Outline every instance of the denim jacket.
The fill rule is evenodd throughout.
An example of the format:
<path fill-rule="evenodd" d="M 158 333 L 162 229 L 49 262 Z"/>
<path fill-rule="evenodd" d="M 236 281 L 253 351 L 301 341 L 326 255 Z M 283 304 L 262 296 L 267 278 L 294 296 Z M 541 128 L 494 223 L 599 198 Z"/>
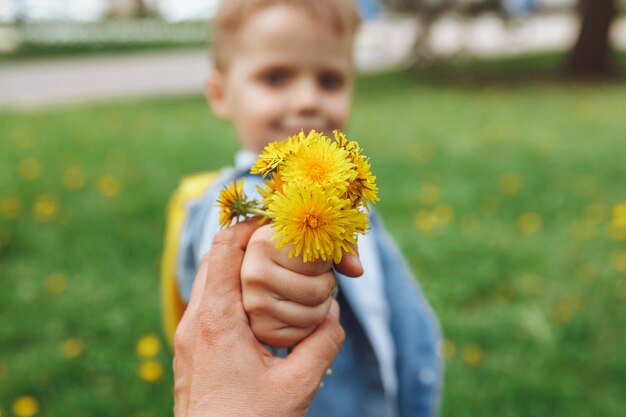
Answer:
<path fill-rule="evenodd" d="M 439 352 L 441 335 L 438 323 L 405 261 L 376 214 L 371 214 L 370 219 L 371 232 L 374 236 L 383 278 L 384 296 L 388 305 L 390 333 L 394 351 L 397 391 L 394 396 L 394 404 L 390 407 L 389 398 L 386 394 L 376 352 L 366 332 L 368 315 L 356 296 L 341 284 L 347 277 L 337 276 L 340 289 L 338 299 L 341 309 L 340 321 L 346 333 L 346 339 L 343 347 L 331 367 L 332 373 L 325 377 L 323 386 L 318 392 L 312 402 L 307 415 L 313 417 L 409 417 L 432 416 L 437 414 L 442 380 L 442 364 Z M 206 231 L 210 212 L 214 210 L 215 201 L 221 188 L 235 177 L 250 176 L 243 171 L 227 170 L 222 173 L 220 180 L 201 197 L 188 205 L 186 219 L 179 246 L 179 257 L 176 268 L 180 292 L 185 299 L 189 298 L 194 278 L 202 256 L 200 252 L 203 235 Z"/>

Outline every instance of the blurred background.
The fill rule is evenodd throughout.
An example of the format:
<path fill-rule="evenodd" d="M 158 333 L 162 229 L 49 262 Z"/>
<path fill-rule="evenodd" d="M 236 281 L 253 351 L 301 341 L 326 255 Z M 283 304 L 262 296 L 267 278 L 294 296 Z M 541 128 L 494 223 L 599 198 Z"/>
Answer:
<path fill-rule="evenodd" d="M 381 189 L 380 213 L 401 247 L 440 318 L 446 339 L 440 350 L 447 363 L 441 416 L 626 416 L 626 144 L 626 1 L 612 0 L 358 0 L 365 21 L 356 39 L 355 57 L 359 71 L 350 135 L 361 142 L 369 155 Z M 182 176 L 229 165 L 238 146 L 232 128 L 212 117 L 201 94 L 209 66 L 211 19 L 219 0 L 0 0 L 0 416 L 169 416 L 172 409 L 171 354 L 161 333 L 158 282 L 166 202 Z"/>

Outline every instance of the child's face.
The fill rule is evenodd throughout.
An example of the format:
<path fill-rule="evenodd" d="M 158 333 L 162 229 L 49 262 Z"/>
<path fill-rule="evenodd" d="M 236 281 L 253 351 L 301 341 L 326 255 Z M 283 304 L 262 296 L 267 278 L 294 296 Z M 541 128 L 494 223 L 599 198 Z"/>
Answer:
<path fill-rule="evenodd" d="M 216 72 L 209 80 L 207 87 L 213 109 L 218 116 L 232 122 L 245 148 L 258 152 L 271 141 L 280 140 L 297 133 L 302 129 L 306 132 L 313 129 L 329 134 L 335 129 L 344 129 L 349 115 L 352 91 L 352 40 L 349 34 L 339 35 L 326 25 L 289 6 L 277 5 L 262 10 L 247 20 L 240 31 L 224 73 Z"/>

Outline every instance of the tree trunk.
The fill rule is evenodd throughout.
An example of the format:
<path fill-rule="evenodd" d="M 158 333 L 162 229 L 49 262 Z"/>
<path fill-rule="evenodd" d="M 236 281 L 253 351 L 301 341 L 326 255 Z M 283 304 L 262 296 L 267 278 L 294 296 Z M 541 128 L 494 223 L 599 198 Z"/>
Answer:
<path fill-rule="evenodd" d="M 611 24 L 616 15 L 615 0 L 580 0 L 580 9 L 582 24 L 578 39 L 570 54 L 567 66 L 568 73 L 579 76 L 598 76 L 610 74 L 612 68 L 611 55 L 611 47 L 609 39 L 609 32 Z"/>

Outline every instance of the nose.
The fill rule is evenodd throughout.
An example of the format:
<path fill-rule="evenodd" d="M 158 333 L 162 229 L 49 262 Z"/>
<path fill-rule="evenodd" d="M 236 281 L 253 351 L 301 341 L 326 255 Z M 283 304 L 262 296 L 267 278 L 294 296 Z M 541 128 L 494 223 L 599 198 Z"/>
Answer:
<path fill-rule="evenodd" d="M 298 81 L 292 100 L 293 109 L 295 114 L 306 116 L 316 115 L 320 111 L 321 101 L 321 92 L 316 80 L 312 78 L 307 77 Z"/>

